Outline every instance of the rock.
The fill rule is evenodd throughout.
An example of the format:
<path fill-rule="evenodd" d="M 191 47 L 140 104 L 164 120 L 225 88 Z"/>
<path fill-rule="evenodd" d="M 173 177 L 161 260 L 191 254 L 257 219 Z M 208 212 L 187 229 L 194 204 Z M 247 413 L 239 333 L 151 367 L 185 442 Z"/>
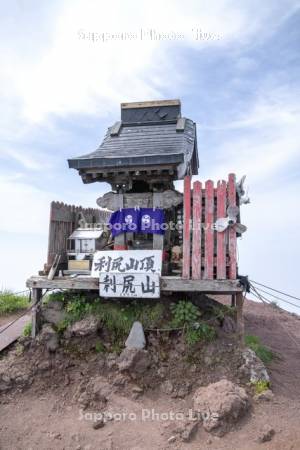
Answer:
<path fill-rule="evenodd" d="M 182 430 L 180 433 L 180 437 L 183 442 L 187 442 L 191 441 L 197 431 L 198 427 L 198 421 L 188 421 L 183 425 Z"/>
<path fill-rule="evenodd" d="M 193 396 L 194 410 L 202 420 L 204 429 L 209 432 L 213 432 L 220 436 L 226 433 L 229 429 L 230 424 L 234 423 L 245 414 L 249 407 L 249 400 L 246 391 L 242 388 L 225 379 L 220 380 L 220 381 L 198 389 Z"/>
<path fill-rule="evenodd" d="M 137 393 L 139 394 L 143 393 L 143 388 L 142 388 L 138 386 L 134 386 L 132 387 L 132 391 L 133 393 Z"/>
<path fill-rule="evenodd" d="M 270 425 L 266 424 L 261 428 L 261 429 L 258 436 L 257 441 L 261 443 L 267 442 L 271 440 L 275 433 L 275 431 Z"/>
<path fill-rule="evenodd" d="M 76 322 L 68 327 L 65 333 L 66 337 L 74 336 L 75 337 L 80 337 L 89 336 L 97 333 L 98 330 L 100 325 L 99 319 L 93 316 L 89 316 L 77 322 Z"/>
<path fill-rule="evenodd" d="M 167 442 L 168 440 L 168 443 L 174 443 L 176 440 L 176 436 L 170 436 L 172 437 L 168 438 Z"/>
<path fill-rule="evenodd" d="M 161 384 L 161 388 L 162 392 L 168 395 L 172 394 L 174 387 L 171 381 L 170 380 L 166 380 Z"/>
<path fill-rule="evenodd" d="M 43 325 L 42 329 L 39 335 L 38 336 L 38 342 L 44 344 L 49 352 L 54 352 L 58 349 L 59 345 L 59 337 L 57 333 L 52 327 L 52 326 L 48 324 L 44 324 L 46 325 Z"/>
<path fill-rule="evenodd" d="M 266 368 L 262 362 L 257 356 L 253 350 L 248 348 L 243 351 L 242 356 L 245 363 L 240 367 L 240 371 L 242 375 L 246 376 L 251 383 L 256 383 L 260 381 L 264 381 L 268 383 L 271 382 Z"/>
<path fill-rule="evenodd" d="M 104 427 L 105 424 L 103 420 L 104 419 L 100 419 L 93 422 L 93 428 L 96 430 L 101 428 Z"/>
<path fill-rule="evenodd" d="M 272 401 L 274 399 L 274 395 L 272 391 L 269 389 L 266 390 L 254 396 L 254 400 L 259 402 L 260 401 Z"/>
<path fill-rule="evenodd" d="M 83 409 L 85 409 L 88 407 L 102 408 L 107 405 L 108 398 L 111 393 L 111 386 L 100 377 L 94 377 L 96 378 L 91 378 L 87 384 L 83 381 L 78 387 L 74 395 L 74 400 L 78 402 Z"/>
<path fill-rule="evenodd" d="M 127 371 L 131 372 L 138 374 L 142 374 L 149 368 L 150 364 L 150 360 L 149 355 L 147 351 L 142 349 L 133 349 L 125 348 L 122 352 L 117 361 L 117 364 L 120 371 Z"/>
<path fill-rule="evenodd" d="M 51 300 L 47 303 L 42 305 L 41 312 L 41 317 L 43 322 L 46 322 L 54 325 L 58 325 L 61 322 L 66 319 L 67 315 L 67 314 L 64 308 L 63 302 L 59 300 Z"/>
<path fill-rule="evenodd" d="M 138 349 L 142 349 L 145 347 L 146 343 L 143 327 L 141 323 L 137 321 L 133 323 L 130 333 L 125 343 L 126 348 L 132 349 L 134 348 Z"/>
<path fill-rule="evenodd" d="M 236 323 L 233 318 L 229 316 L 225 316 L 223 320 L 222 326 L 222 330 L 227 334 L 231 334 L 236 332 L 237 326 L 236 328 Z"/>

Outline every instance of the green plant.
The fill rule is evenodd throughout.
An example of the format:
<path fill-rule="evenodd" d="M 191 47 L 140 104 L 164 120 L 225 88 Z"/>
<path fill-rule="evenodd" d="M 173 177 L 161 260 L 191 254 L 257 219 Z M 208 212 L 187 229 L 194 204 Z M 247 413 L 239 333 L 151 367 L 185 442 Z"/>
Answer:
<path fill-rule="evenodd" d="M 99 342 L 96 342 L 95 347 L 95 351 L 98 353 L 104 353 L 106 352 L 106 348 L 102 342 L 101 341 L 97 341 Z"/>
<path fill-rule="evenodd" d="M 185 338 L 187 345 L 191 346 L 196 344 L 197 342 L 202 341 L 208 342 L 212 341 L 215 337 L 215 331 L 213 327 L 207 324 L 203 323 L 197 323 L 193 325 L 195 326 L 190 326 L 186 328 L 185 333 Z"/>
<path fill-rule="evenodd" d="M 68 302 L 66 306 L 66 310 L 68 314 L 69 318 L 71 322 L 80 320 L 90 313 L 92 313 L 93 309 L 92 305 L 88 302 L 87 302 L 86 298 L 80 295 L 76 296 L 73 296 L 75 297 L 68 299 Z"/>
<path fill-rule="evenodd" d="M 171 311 L 173 315 L 172 324 L 175 327 L 182 327 L 197 321 L 201 315 L 201 313 L 197 307 L 192 303 L 188 301 L 180 301 L 177 303 L 171 305 Z"/>
<path fill-rule="evenodd" d="M 274 352 L 265 346 L 261 344 L 260 338 L 258 336 L 250 335 L 246 335 L 245 338 L 245 344 L 254 351 L 264 364 L 269 364 L 275 357 L 276 356 Z"/>
<path fill-rule="evenodd" d="M 12 292 L 8 290 L 4 290 L 0 292 L 0 315 L 2 314 L 6 314 L 14 312 L 20 310 L 24 309 L 29 306 L 28 297 L 26 296 L 17 295 Z"/>
<path fill-rule="evenodd" d="M 254 388 L 255 392 L 255 394 L 259 394 L 269 389 L 270 385 L 268 381 L 264 380 L 259 380 L 259 381 L 251 383 L 251 384 Z"/>
<path fill-rule="evenodd" d="M 58 333 L 62 334 L 66 329 L 70 323 L 70 320 L 66 319 L 61 320 L 55 327 L 55 329 Z"/>
<path fill-rule="evenodd" d="M 23 335 L 27 337 L 31 336 L 32 328 L 32 323 L 30 322 L 26 324 L 23 330 Z"/>

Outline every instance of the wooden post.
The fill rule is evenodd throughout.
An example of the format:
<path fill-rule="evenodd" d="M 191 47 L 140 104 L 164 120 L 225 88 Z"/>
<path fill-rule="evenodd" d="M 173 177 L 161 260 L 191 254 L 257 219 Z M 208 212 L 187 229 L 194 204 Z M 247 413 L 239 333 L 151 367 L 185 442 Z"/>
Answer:
<path fill-rule="evenodd" d="M 125 235 L 123 232 L 114 237 L 114 250 L 124 250 L 126 249 L 125 240 Z M 123 201 L 124 203 L 123 195 L 124 194 L 121 193 L 117 194 L 118 205 L 118 209 L 121 208 L 123 208 Z"/>
<path fill-rule="evenodd" d="M 184 219 L 183 228 L 184 226 L 183 233 L 183 267 L 182 276 L 185 280 L 190 278 L 190 255 L 191 251 L 190 246 L 190 230 L 191 208 L 191 176 L 185 176 L 184 181 Z"/>
<path fill-rule="evenodd" d="M 237 275 L 237 244 L 236 231 L 235 227 L 230 227 L 228 231 L 229 237 L 228 236 L 229 242 L 229 260 L 230 258 L 229 265 L 229 279 L 236 279 Z M 236 192 L 235 175 L 230 173 L 228 181 L 228 196 L 229 206 L 236 206 Z"/>
<path fill-rule="evenodd" d="M 213 181 L 209 180 L 205 182 L 205 227 L 206 225 L 205 234 L 205 279 L 212 280 L 214 272 L 213 270 L 214 256 L 214 232 L 213 228 L 214 220 L 214 188 Z"/>
<path fill-rule="evenodd" d="M 32 301 L 34 306 L 33 307 L 31 312 L 32 324 L 31 336 L 32 338 L 36 338 L 36 336 L 39 330 L 40 324 L 40 303 L 42 295 L 42 289 L 40 288 L 33 288 L 32 291 Z"/>
<path fill-rule="evenodd" d="M 236 319 L 237 329 L 237 333 L 241 342 L 243 343 L 244 341 L 244 323 L 243 310 L 244 296 L 243 292 L 240 292 L 236 294 Z"/>
<path fill-rule="evenodd" d="M 217 279 L 226 279 L 226 252 L 225 235 L 225 231 L 223 232 L 217 232 Z M 223 181 L 218 181 L 217 188 L 217 219 L 226 217 L 226 183 L 223 179 Z"/>
<path fill-rule="evenodd" d="M 192 245 L 192 279 L 201 279 L 201 226 L 202 204 L 202 186 L 200 181 L 195 181 L 193 184 L 193 222 Z"/>

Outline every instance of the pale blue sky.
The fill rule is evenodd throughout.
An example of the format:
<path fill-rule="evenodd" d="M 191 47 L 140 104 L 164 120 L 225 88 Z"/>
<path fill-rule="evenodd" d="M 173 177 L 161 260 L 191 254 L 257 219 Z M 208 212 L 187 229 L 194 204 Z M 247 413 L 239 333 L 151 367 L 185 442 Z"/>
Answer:
<path fill-rule="evenodd" d="M 26 278 L 40 269 L 46 259 L 49 206 L 50 200 L 59 200 L 69 203 L 95 207 L 95 199 L 109 187 L 101 184 L 83 185 L 77 172 L 67 169 L 67 158 L 94 150 L 101 140 L 107 127 L 119 118 L 119 104 L 124 101 L 175 98 L 181 98 L 183 114 L 197 122 L 201 180 L 211 178 L 216 181 L 234 171 L 239 178 L 246 173 L 251 205 L 243 206 L 242 219 L 249 229 L 239 244 L 240 272 L 252 278 L 298 295 L 299 218 L 299 136 L 300 66 L 299 62 L 300 12 L 298 1 L 166 1 L 114 1 L 2 1 L 0 5 L 1 62 L 0 73 L 0 158 L 1 238 L 0 287 L 23 289 Z M 90 32 L 137 33 L 137 39 L 97 41 L 81 38 Z M 158 33 L 178 32 L 184 38 L 172 40 L 139 39 L 141 30 L 147 35 L 150 29 Z M 219 38 L 206 41 L 195 40 L 196 29 L 212 33 Z"/>

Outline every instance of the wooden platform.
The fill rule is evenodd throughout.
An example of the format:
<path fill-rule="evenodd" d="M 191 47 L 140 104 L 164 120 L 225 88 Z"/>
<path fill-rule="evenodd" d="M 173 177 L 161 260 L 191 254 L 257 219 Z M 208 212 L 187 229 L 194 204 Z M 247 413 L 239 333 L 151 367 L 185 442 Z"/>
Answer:
<path fill-rule="evenodd" d="M 162 276 L 160 279 L 161 287 L 160 285 L 161 291 L 192 292 L 199 292 L 209 294 L 237 294 L 242 292 L 242 286 L 240 286 L 239 280 L 202 280 L 184 279 L 180 277 L 170 276 Z M 35 289 L 63 289 L 86 290 L 99 290 L 99 278 L 94 278 L 86 276 L 71 277 L 67 276 L 63 277 L 56 277 L 52 280 L 48 280 L 46 276 L 33 276 L 27 280 L 26 285 L 28 288 Z"/>

